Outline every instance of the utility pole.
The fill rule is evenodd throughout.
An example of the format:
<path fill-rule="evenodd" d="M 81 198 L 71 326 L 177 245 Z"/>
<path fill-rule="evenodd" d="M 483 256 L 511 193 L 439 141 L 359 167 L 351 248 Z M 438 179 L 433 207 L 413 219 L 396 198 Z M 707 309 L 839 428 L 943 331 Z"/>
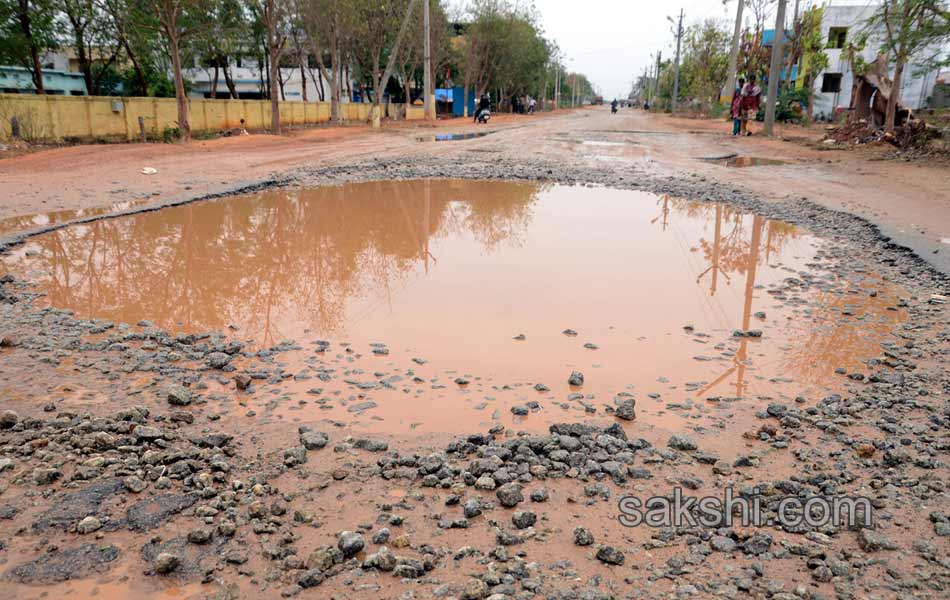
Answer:
<path fill-rule="evenodd" d="M 650 103 L 651 105 L 655 104 L 657 98 L 659 93 L 659 82 L 661 61 L 662 55 L 662 51 L 659 51 L 657 55 L 655 74 L 653 89 L 653 93 L 650 99 Z"/>
<path fill-rule="evenodd" d="M 423 9 L 424 31 L 424 95 L 424 110 L 426 120 L 436 120 L 433 86 L 431 67 L 431 50 L 430 27 L 430 0 L 423 0 L 424 10 Z"/>
<path fill-rule="evenodd" d="M 577 99 L 577 92 L 576 88 L 577 78 L 576 70 L 572 75 L 572 109 L 575 108 Z"/>
<path fill-rule="evenodd" d="M 764 129 L 764 135 L 769 136 L 773 135 L 779 79 L 781 75 L 785 18 L 786 0 L 778 0 L 775 31 L 769 74 L 766 102 Z"/>
<path fill-rule="evenodd" d="M 540 109 L 542 112 L 546 110 L 547 100 L 546 96 L 547 90 L 547 85 L 549 73 L 549 66 L 550 65 L 546 64 L 542 76 L 542 84 L 539 96 L 540 105 Z"/>
<path fill-rule="evenodd" d="M 554 102 L 554 109 L 557 110 L 559 109 L 560 92 L 560 73 L 561 71 L 559 62 L 555 62 L 555 79 Z"/>
<path fill-rule="evenodd" d="M 675 114 L 677 107 L 679 83 L 679 74 L 680 54 L 683 31 L 682 23 L 684 16 L 682 8 L 677 22 L 673 21 L 672 17 L 668 17 L 669 21 L 677 26 L 675 32 L 677 39 L 674 72 L 674 84 L 671 108 L 671 112 Z"/>
<path fill-rule="evenodd" d="M 743 8 L 746 0 L 739 0 L 738 5 L 729 63 L 726 87 L 726 96 L 731 104 L 735 90 L 736 84 L 738 55 L 742 24 L 742 20 Z"/>

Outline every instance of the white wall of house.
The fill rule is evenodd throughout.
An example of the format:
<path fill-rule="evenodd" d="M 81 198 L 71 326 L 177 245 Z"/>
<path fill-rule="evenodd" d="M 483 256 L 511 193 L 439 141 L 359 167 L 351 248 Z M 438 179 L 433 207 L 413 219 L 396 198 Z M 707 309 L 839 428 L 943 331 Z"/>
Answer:
<path fill-rule="evenodd" d="M 240 96 L 259 94 L 265 89 L 259 68 L 252 64 L 252 66 L 240 66 L 232 65 L 230 72 L 236 90 Z M 208 97 L 213 86 L 214 78 L 213 68 L 195 68 L 185 69 L 184 77 L 190 82 L 189 97 Z M 303 101 L 303 85 L 300 68 L 281 68 L 281 76 L 284 83 L 283 90 L 286 101 Z M 329 102 L 330 85 L 320 74 L 317 69 L 305 70 L 307 98 L 311 102 L 319 100 L 319 82 L 322 82 L 325 99 Z M 219 70 L 216 92 L 219 98 L 228 96 L 229 91 L 224 76 L 223 70 Z M 267 78 L 266 72 L 263 79 Z M 348 101 L 344 96 L 343 101 Z"/>
<path fill-rule="evenodd" d="M 325 101 L 330 101 L 330 86 L 328 81 L 322 77 L 318 68 L 306 68 L 302 78 L 300 68 L 281 68 L 281 77 L 283 81 L 283 92 L 285 101 L 304 101 L 304 89 L 303 77 L 306 77 L 306 92 L 308 101 L 312 102 L 320 100 L 319 90 L 321 82 Z M 239 63 L 233 61 L 229 70 L 239 96 L 251 98 L 266 92 L 266 66 L 264 74 L 254 58 L 243 58 Z M 217 98 L 227 98 L 229 93 L 223 70 L 219 69 L 217 85 L 214 86 L 214 69 L 196 63 L 193 67 L 185 69 L 184 74 L 190 85 L 189 96 L 203 98 L 210 97 L 211 88 L 215 87 Z M 342 102 L 349 102 L 344 81 L 344 88 L 342 92 Z"/>
<path fill-rule="evenodd" d="M 48 51 L 49 52 L 44 53 L 41 60 L 44 69 L 48 69 L 67 72 L 71 71 L 78 72 L 78 68 L 74 70 L 70 68 L 70 61 L 68 56 L 64 53 Z"/>
<path fill-rule="evenodd" d="M 813 82 L 815 102 L 814 115 L 818 118 L 830 118 L 838 108 L 846 109 L 850 106 L 852 86 L 855 79 L 842 49 L 826 48 L 825 52 L 828 58 L 828 68 L 816 76 Z M 874 0 L 858 5 L 848 5 L 832 3 L 824 8 L 821 29 L 822 37 L 827 43 L 832 29 L 847 28 L 846 43 L 853 40 L 864 31 L 864 22 L 875 12 Z M 904 106 L 915 110 L 925 108 L 937 79 L 937 70 L 917 74 L 923 67 L 918 64 L 911 64 L 905 68 L 903 81 L 901 87 L 901 101 Z M 872 31 L 862 53 L 864 60 L 870 63 L 875 60 L 881 47 L 883 39 L 883 30 Z M 822 86 L 826 75 L 832 76 L 837 74 L 841 75 L 839 92 L 822 92 Z"/>

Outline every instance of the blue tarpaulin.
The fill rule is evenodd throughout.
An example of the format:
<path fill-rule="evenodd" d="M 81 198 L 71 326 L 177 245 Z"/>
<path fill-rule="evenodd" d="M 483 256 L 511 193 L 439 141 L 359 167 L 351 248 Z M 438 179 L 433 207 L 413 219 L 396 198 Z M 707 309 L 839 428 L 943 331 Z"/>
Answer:
<path fill-rule="evenodd" d="M 762 39 L 762 45 L 765 46 L 770 47 L 773 45 L 775 37 L 775 30 L 773 29 L 763 30 Z M 786 43 L 791 36 L 791 32 L 786 31 L 785 35 L 785 39 Z"/>
<path fill-rule="evenodd" d="M 452 111 L 454 116 L 463 116 L 464 110 L 465 99 L 463 98 L 464 94 L 464 90 L 461 86 L 452 87 L 453 99 L 453 109 Z M 474 91 L 469 91 L 469 95 L 467 99 L 468 109 L 468 114 L 473 116 L 475 109 L 475 96 Z"/>

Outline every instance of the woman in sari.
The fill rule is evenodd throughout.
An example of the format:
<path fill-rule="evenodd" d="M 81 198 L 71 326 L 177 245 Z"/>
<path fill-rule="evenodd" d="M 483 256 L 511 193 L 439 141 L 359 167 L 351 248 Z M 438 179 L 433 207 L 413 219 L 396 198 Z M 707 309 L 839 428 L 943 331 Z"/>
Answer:
<path fill-rule="evenodd" d="M 741 106 L 742 110 L 741 115 L 741 124 L 740 133 L 747 136 L 752 135 L 748 124 L 750 120 L 755 120 L 760 106 L 762 89 L 756 83 L 756 79 L 755 75 L 750 75 L 749 80 L 742 88 L 741 99 L 742 97 Z"/>

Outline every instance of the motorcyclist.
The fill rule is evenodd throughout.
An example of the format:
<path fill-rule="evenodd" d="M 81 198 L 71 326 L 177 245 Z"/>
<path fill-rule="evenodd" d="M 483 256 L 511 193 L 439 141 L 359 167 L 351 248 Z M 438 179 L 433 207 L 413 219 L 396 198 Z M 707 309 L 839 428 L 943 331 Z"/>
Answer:
<path fill-rule="evenodd" d="M 480 97 L 478 105 L 475 112 L 474 118 L 474 122 L 477 122 L 480 114 L 483 110 L 490 110 L 490 106 L 491 102 L 489 93 L 485 93 Z"/>
<path fill-rule="evenodd" d="M 611 112 L 613 113 L 617 113 L 618 109 L 618 101 L 616 98 L 612 100 L 611 107 Z"/>

